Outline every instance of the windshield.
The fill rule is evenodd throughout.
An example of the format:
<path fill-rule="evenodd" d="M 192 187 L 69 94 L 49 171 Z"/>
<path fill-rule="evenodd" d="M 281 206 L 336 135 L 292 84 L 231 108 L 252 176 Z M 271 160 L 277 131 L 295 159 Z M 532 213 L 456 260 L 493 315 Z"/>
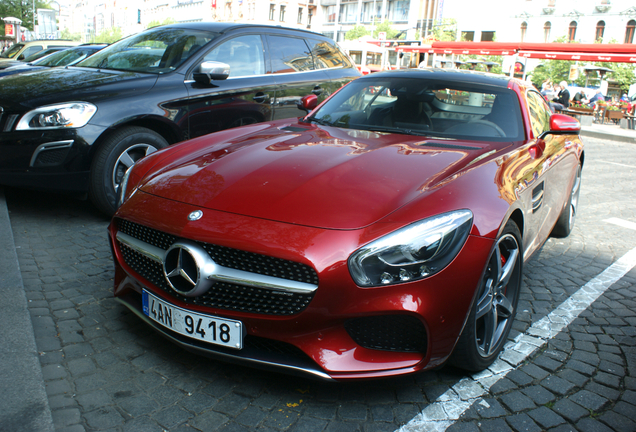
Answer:
<path fill-rule="evenodd" d="M 81 48 L 73 48 L 58 52 L 38 61 L 34 62 L 34 65 L 49 67 L 72 65 L 82 60 L 96 52 L 102 48 L 90 47 L 85 47 Z"/>
<path fill-rule="evenodd" d="M 216 33 L 184 29 L 158 27 L 122 40 L 106 48 L 76 65 L 82 67 L 153 73 L 159 74 L 169 72 L 177 68 L 191 55 L 216 37 Z"/>
<path fill-rule="evenodd" d="M 507 88 L 476 85 L 451 81 L 435 81 L 422 78 L 379 78 L 354 80 L 330 99 L 311 117 L 306 120 L 329 126 L 384 132 L 488 141 L 505 141 L 522 140 L 524 134 L 519 103 L 515 93 Z"/>
<path fill-rule="evenodd" d="M 0 55 L 0 57 L 5 58 L 14 58 L 17 54 L 24 46 L 24 44 L 15 44 L 10 48 L 6 51 Z"/>

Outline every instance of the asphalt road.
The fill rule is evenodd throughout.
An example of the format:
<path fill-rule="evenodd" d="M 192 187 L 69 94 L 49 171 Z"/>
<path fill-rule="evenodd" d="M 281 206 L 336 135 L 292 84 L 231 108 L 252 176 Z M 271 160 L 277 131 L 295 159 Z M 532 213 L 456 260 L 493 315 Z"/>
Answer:
<path fill-rule="evenodd" d="M 488 372 L 471 378 L 450 367 L 405 377 L 355 383 L 324 383 L 217 362 L 185 352 L 159 337 L 112 297 L 112 263 L 106 237 L 107 221 L 87 203 L 62 196 L 6 188 L 5 193 L 14 244 L 33 330 L 48 405 L 55 430 L 72 432 L 88 430 L 129 431 L 380 431 L 460 430 L 509 431 L 583 431 L 636 430 L 636 271 L 629 252 L 636 249 L 636 145 L 586 138 L 586 155 L 579 213 L 574 231 L 567 239 L 551 239 L 526 266 L 518 314 L 504 359 Z M 26 415 L 9 419 L 0 414 L 0 432 L 20 422 L 21 430 L 42 430 L 45 426 Z M 28 339 L 28 324 L 15 322 L 2 333 L 23 332 Z M 36 398 L 32 413 L 48 412 Z M 572 296 L 581 310 L 562 304 Z M 0 364 L 0 376 L 11 374 L 7 364 Z"/>

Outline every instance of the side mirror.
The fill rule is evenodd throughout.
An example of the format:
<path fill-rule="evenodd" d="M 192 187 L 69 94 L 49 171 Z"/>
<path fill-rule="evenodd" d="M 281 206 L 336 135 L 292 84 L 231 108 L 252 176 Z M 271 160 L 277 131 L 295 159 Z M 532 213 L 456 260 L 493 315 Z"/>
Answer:
<path fill-rule="evenodd" d="M 553 114 L 550 118 L 550 130 L 543 133 L 538 137 L 542 139 L 546 136 L 552 134 L 561 134 L 559 135 L 568 134 L 579 134 L 581 129 L 579 121 L 574 118 L 567 115 L 559 114 Z"/>
<path fill-rule="evenodd" d="M 317 107 L 318 103 L 318 98 L 316 95 L 312 94 L 311 95 L 307 95 L 301 98 L 301 100 L 297 103 L 297 107 L 301 110 L 303 110 L 307 113 L 311 112 L 311 111 Z"/>
<path fill-rule="evenodd" d="M 196 82 L 208 85 L 214 80 L 224 80 L 228 78 L 230 74 L 230 66 L 225 63 L 213 61 L 203 62 L 199 67 L 198 71 L 193 74 L 193 76 Z"/>

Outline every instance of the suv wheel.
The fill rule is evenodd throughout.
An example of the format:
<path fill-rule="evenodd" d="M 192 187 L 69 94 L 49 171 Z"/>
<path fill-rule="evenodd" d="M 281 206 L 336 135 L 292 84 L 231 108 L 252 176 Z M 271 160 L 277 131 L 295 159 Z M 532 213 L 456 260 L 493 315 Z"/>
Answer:
<path fill-rule="evenodd" d="M 157 150 L 168 146 L 168 142 L 159 134 L 149 129 L 141 127 L 126 127 L 109 135 L 97 151 L 91 166 L 89 197 L 93 204 L 101 211 L 111 217 L 117 210 L 117 206 L 121 181 L 127 169 L 139 159 Z"/>

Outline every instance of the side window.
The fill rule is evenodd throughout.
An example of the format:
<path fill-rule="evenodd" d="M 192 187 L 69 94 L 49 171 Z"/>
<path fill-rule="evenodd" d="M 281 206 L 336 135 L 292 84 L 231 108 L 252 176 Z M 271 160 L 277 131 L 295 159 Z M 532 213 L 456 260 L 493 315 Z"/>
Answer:
<path fill-rule="evenodd" d="M 530 114 L 532 128 L 534 137 L 537 137 L 550 128 L 550 122 L 551 112 L 544 99 L 541 95 L 534 91 L 528 91 L 527 96 L 528 106 Z"/>
<path fill-rule="evenodd" d="M 237 37 L 222 43 L 211 51 L 204 57 L 204 61 L 216 61 L 225 63 L 230 66 L 230 77 L 235 77 L 261 75 L 265 73 L 265 68 L 263 44 L 261 36 L 257 35 L 247 35 Z"/>
<path fill-rule="evenodd" d="M 345 67 L 349 66 L 345 56 L 342 55 L 336 47 L 325 41 L 309 39 L 308 42 L 311 48 L 311 52 L 314 58 L 314 60 L 317 69 L 322 69 L 340 67 Z"/>
<path fill-rule="evenodd" d="M 289 37 L 275 36 L 269 36 L 269 44 L 273 73 L 286 73 L 315 70 L 315 68 L 309 47 L 307 45 L 303 39 Z"/>
<path fill-rule="evenodd" d="M 19 56 L 18 60 L 22 60 L 42 50 L 44 46 L 38 45 L 32 45 L 24 50 L 22 54 Z"/>

